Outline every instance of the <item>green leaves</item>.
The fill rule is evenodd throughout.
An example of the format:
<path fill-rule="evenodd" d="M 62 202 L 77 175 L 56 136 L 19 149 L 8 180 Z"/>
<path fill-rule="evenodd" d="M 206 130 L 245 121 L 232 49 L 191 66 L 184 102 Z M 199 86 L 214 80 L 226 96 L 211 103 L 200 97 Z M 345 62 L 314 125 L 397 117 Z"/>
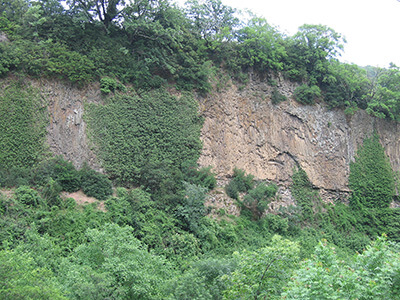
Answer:
<path fill-rule="evenodd" d="M 290 282 L 287 291 L 282 295 L 287 299 L 397 299 L 399 295 L 398 290 L 395 284 L 398 282 L 400 268 L 399 259 L 399 253 L 393 250 L 384 237 L 382 237 L 373 242 L 362 254 L 358 254 L 355 258 L 348 263 L 339 259 L 334 248 L 327 245 L 326 241 L 322 242 L 316 247 L 314 256 L 309 260 L 304 261 L 300 269 L 295 274 Z"/>
<path fill-rule="evenodd" d="M 0 253 L 0 298 L 5 299 L 49 299 L 62 300 L 67 299 L 62 293 L 56 283 L 53 272 L 51 270 L 38 266 L 30 255 L 24 252 L 16 251 L 2 250 Z"/>
<path fill-rule="evenodd" d="M 375 133 L 370 137 L 365 139 L 362 146 L 358 150 L 354 162 L 350 164 L 349 185 L 352 191 L 351 203 L 356 206 L 359 204 L 368 208 L 387 208 L 392 201 L 395 191 L 395 186 L 394 175 L 389 161 L 384 152 L 384 149 L 379 141 L 379 136 Z"/>
<path fill-rule="evenodd" d="M 321 92 L 320 88 L 316 85 L 309 86 L 305 84 L 298 86 L 295 90 L 294 96 L 296 100 L 297 101 L 303 104 L 310 105 L 311 105 L 315 104 L 315 100 L 321 97 Z"/>
<path fill-rule="evenodd" d="M 47 119 L 47 113 L 43 102 L 39 95 L 38 91 L 28 85 L 17 83 L 13 83 L 9 85 L 3 82 L 3 87 L 0 92 L 0 146 L 1 150 L 0 157 L 0 168 L 5 169 L 10 169 L 13 167 L 31 167 L 39 161 L 44 153 Z"/>
<path fill-rule="evenodd" d="M 253 67 L 258 71 L 263 73 L 270 71 L 281 71 L 283 68 L 283 62 L 286 55 L 286 49 L 285 49 L 282 36 L 277 29 L 268 24 L 265 19 L 258 18 L 254 18 L 249 21 L 249 24 L 238 32 L 238 51 L 242 61 L 242 65 L 247 67 Z"/>
<path fill-rule="evenodd" d="M 146 246 L 133 236 L 133 229 L 129 227 L 120 227 L 115 224 L 106 224 L 99 230 L 95 229 L 86 231 L 87 241 L 76 248 L 70 259 L 65 260 L 61 268 L 63 272 L 63 281 L 70 296 L 78 298 L 103 298 L 107 297 L 121 299 L 162 299 L 166 283 L 172 271 L 165 259 L 148 252 Z"/>
<path fill-rule="evenodd" d="M 91 104 L 88 108 L 88 113 L 87 117 L 91 135 L 98 146 L 100 157 L 108 174 L 119 181 L 127 183 L 141 183 L 141 178 L 148 175 L 154 176 L 158 174 L 148 172 L 143 175 L 142 171 L 151 166 L 155 169 L 167 171 L 167 175 L 175 169 L 179 170 L 184 161 L 197 161 L 201 148 L 200 135 L 201 121 L 197 114 L 197 104 L 191 96 L 186 94 L 179 98 L 169 95 L 166 91 L 158 90 L 138 96 L 118 95 L 113 98 L 104 106 Z M 163 177 L 161 172 L 158 177 Z"/>
<path fill-rule="evenodd" d="M 299 251 L 300 249 L 298 244 L 285 239 L 277 235 L 272 238 L 272 245 L 253 251 L 244 251 L 240 253 L 233 253 L 238 262 L 238 267 L 229 275 L 223 277 L 227 282 L 227 288 L 224 293 L 224 299 L 255 299 L 268 297 L 277 299 L 282 291 L 284 285 L 289 278 L 291 274 L 292 269 L 296 267 L 299 260 Z"/>

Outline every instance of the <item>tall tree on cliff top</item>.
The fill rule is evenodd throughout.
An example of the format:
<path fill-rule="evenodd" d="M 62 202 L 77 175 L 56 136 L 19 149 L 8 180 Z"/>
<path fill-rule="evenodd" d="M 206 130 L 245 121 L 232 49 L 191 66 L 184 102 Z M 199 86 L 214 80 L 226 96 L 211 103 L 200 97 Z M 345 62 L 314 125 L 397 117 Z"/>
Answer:
<path fill-rule="evenodd" d="M 80 15 L 88 20 L 92 22 L 98 20 L 102 22 L 107 29 L 115 19 L 119 18 L 126 4 L 125 0 L 67 0 L 67 4 L 69 5 L 71 10 Z"/>
<path fill-rule="evenodd" d="M 200 36 L 205 40 L 208 47 L 212 47 L 213 42 L 224 40 L 231 34 L 233 29 L 240 23 L 238 18 L 235 15 L 236 9 L 225 5 L 219 0 L 207 0 L 203 1 L 195 0 L 186 1 L 187 15 L 192 21 L 192 25 Z"/>
<path fill-rule="evenodd" d="M 289 41 L 289 54 L 292 61 L 296 66 L 297 70 L 304 68 L 309 77 L 310 84 L 322 83 L 329 72 L 328 69 L 330 59 L 334 59 L 339 56 L 346 42 L 345 38 L 340 34 L 328 27 L 323 25 L 312 25 L 306 24 L 298 28 L 299 30 Z"/>

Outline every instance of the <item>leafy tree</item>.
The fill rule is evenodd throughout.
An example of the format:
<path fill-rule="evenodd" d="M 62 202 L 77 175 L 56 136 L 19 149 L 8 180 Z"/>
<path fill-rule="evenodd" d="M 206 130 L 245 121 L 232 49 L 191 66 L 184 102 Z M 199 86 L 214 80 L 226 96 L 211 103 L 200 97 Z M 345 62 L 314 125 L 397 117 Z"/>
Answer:
<path fill-rule="evenodd" d="M 336 32 L 332 29 L 323 25 L 312 25 L 306 24 L 301 26 L 296 34 L 288 40 L 289 45 L 288 50 L 288 55 L 289 65 L 292 65 L 295 73 L 301 76 L 308 74 L 308 79 L 312 85 L 313 84 L 322 83 L 329 72 L 329 60 L 337 57 L 343 49 L 344 42 L 346 42 L 342 35 Z"/>
<path fill-rule="evenodd" d="M 272 245 L 253 251 L 244 251 L 240 253 L 235 252 L 234 255 L 238 262 L 237 268 L 229 275 L 223 277 L 227 282 L 227 288 L 224 292 L 224 299 L 260 299 L 267 297 L 274 299 L 279 299 L 284 286 L 289 278 L 293 269 L 296 268 L 299 260 L 299 251 L 300 249 L 298 244 L 285 239 L 277 235 L 272 238 Z"/>
<path fill-rule="evenodd" d="M 238 44 L 238 51 L 242 61 L 242 65 L 246 67 L 253 67 L 260 72 L 265 72 L 270 70 L 275 71 L 281 71 L 283 68 L 283 61 L 286 55 L 286 51 L 283 42 L 282 36 L 277 29 L 268 24 L 266 20 L 261 18 L 252 18 L 247 26 L 239 30 L 237 34 Z"/>
<path fill-rule="evenodd" d="M 178 206 L 176 210 L 177 216 L 182 219 L 184 223 L 186 228 L 191 232 L 199 235 L 202 229 L 200 225 L 201 225 L 202 218 L 206 216 L 207 210 L 204 204 L 206 199 L 206 189 L 200 186 L 195 185 L 187 183 L 184 183 L 185 189 L 185 196 L 182 205 Z"/>
<path fill-rule="evenodd" d="M 398 121 L 400 113 L 400 68 L 392 64 L 391 63 L 389 69 L 381 69 L 375 70 L 376 74 L 376 78 L 373 78 L 372 87 L 370 96 L 371 98 L 366 109 L 368 113 L 379 118 L 386 118 Z"/>
<path fill-rule="evenodd" d="M 169 278 L 173 277 L 173 271 L 164 258 L 148 252 L 147 247 L 134 237 L 132 227 L 121 227 L 115 224 L 106 224 L 100 229 L 86 230 L 86 241 L 75 249 L 70 258 L 65 259 L 61 267 L 61 279 L 69 297 L 80 298 L 149 299 L 161 299 L 165 297 L 163 293 Z"/>
<path fill-rule="evenodd" d="M 76 13 L 80 14 L 83 18 L 87 18 L 88 21 L 94 22 L 99 19 L 104 25 L 107 30 L 112 23 L 112 22 L 117 20 L 121 15 L 122 11 L 126 4 L 124 0 L 68 0 L 67 3 L 72 11 L 76 14 Z"/>
<path fill-rule="evenodd" d="M 213 41 L 221 41 L 225 38 L 227 33 L 231 32 L 239 23 L 238 19 L 235 15 L 236 10 L 231 7 L 224 5 L 221 0 L 207 0 L 201 2 L 197 0 L 190 0 L 186 2 L 186 9 L 188 18 L 192 20 L 192 23 L 195 29 L 203 40 L 205 41 L 207 46 L 213 48 Z"/>
<path fill-rule="evenodd" d="M 367 77 L 367 72 L 363 69 L 356 65 L 341 63 L 337 61 L 331 61 L 330 66 L 330 70 L 329 72 L 331 75 L 327 81 L 322 86 L 324 93 L 324 99 L 330 107 L 353 107 L 355 106 L 364 109 L 366 108 L 367 98 L 369 91 L 369 86 L 370 82 Z"/>
<path fill-rule="evenodd" d="M 354 161 L 350 165 L 349 185 L 352 191 L 351 203 L 356 206 L 359 204 L 368 208 L 385 208 L 389 206 L 393 199 L 395 192 L 395 184 L 394 175 L 389 161 L 379 140 L 379 136 L 375 133 L 370 137 L 365 139 L 362 146 L 358 150 Z"/>
<path fill-rule="evenodd" d="M 55 299 L 62 300 L 66 299 L 58 286 L 57 286 L 53 272 L 51 270 L 38 266 L 33 259 L 28 253 L 6 250 L 2 250 L 0 253 L 0 298 L 5 299 Z"/>
<path fill-rule="evenodd" d="M 372 245 L 368 246 L 366 250 L 361 254 L 357 254 L 353 261 L 348 264 L 339 259 L 334 248 L 329 246 L 326 241 L 322 242 L 316 247 L 314 256 L 309 260 L 304 261 L 300 269 L 294 272 L 295 274 L 289 284 L 288 289 L 282 294 L 285 299 L 391 299 L 397 299 L 400 295 L 396 285 L 399 279 L 399 272 L 400 268 L 399 259 L 399 253 L 394 251 L 389 244 L 384 238 L 379 238 Z"/>

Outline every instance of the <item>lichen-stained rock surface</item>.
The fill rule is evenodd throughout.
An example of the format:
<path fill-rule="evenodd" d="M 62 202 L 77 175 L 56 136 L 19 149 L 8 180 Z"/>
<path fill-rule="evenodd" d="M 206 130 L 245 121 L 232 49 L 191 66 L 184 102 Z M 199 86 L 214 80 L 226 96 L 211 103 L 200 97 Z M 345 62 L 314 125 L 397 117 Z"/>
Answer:
<path fill-rule="evenodd" d="M 378 132 L 395 171 L 400 171 L 400 136 L 399 125 L 393 122 L 373 118 L 360 110 L 350 117 L 341 110 L 330 110 L 322 104 L 307 106 L 300 104 L 293 100 L 295 85 L 278 79 L 277 89 L 283 94 L 287 96 L 288 100 L 277 105 L 271 103 L 272 88 L 265 82 L 252 82 L 246 87 L 240 90 L 234 84 L 224 91 L 201 100 L 201 109 L 205 120 L 202 132 L 203 150 L 199 163 L 203 166 L 211 165 L 219 177 L 230 175 L 235 167 L 243 169 L 261 180 L 270 180 L 287 187 L 291 182 L 292 169 L 298 165 L 303 168 L 316 188 L 335 191 L 348 191 L 349 164 L 354 157 L 358 145 L 362 144 L 364 137 L 371 134 L 374 130 Z"/>

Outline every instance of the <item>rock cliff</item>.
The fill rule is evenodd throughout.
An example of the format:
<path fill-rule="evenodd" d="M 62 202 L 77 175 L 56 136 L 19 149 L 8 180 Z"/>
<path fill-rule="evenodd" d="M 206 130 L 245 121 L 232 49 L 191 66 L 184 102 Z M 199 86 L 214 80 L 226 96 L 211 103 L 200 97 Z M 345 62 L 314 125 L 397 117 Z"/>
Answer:
<path fill-rule="evenodd" d="M 212 166 L 220 179 L 225 179 L 231 175 L 234 167 L 244 169 L 259 179 L 273 181 L 285 188 L 290 185 L 293 167 L 299 165 L 305 170 L 314 186 L 320 190 L 322 194 L 348 192 L 349 165 L 364 137 L 376 130 L 381 137 L 381 141 L 395 171 L 400 171 L 400 128 L 398 123 L 373 118 L 361 110 L 352 115 L 347 115 L 341 110 L 329 110 L 322 104 L 307 106 L 299 104 L 292 99 L 296 85 L 276 77 L 276 88 L 289 99 L 277 105 L 271 104 L 271 95 L 273 88 L 266 82 L 254 80 L 244 88 L 240 89 L 232 84 L 223 91 L 199 100 L 201 113 L 205 121 L 202 131 L 203 149 L 199 162 L 201 166 Z M 50 123 L 48 127 L 48 143 L 53 153 L 62 155 L 80 168 L 85 161 L 95 168 L 101 170 L 86 134 L 86 125 L 83 118 L 84 110 L 84 102 L 101 101 L 99 87 L 92 87 L 80 90 L 57 82 L 36 83 L 43 95 L 49 102 Z"/>
<path fill-rule="evenodd" d="M 58 81 L 54 81 L 40 80 L 31 83 L 38 88 L 44 99 L 48 102 L 49 122 L 47 129 L 47 141 L 50 151 L 56 155 L 61 155 L 66 159 L 72 162 L 78 168 L 82 167 L 83 163 L 87 162 L 91 167 L 97 170 L 102 170 L 92 149 L 86 133 L 86 124 L 83 118 L 84 110 L 84 103 L 89 102 L 100 101 L 100 90 L 98 86 L 93 86 L 80 89 L 68 84 L 64 84 Z"/>
<path fill-rule="evenodd" d="M 293 167 L 299 165 L 306 171 L 312 184 L 323 192 L 348 192 L 349 165 L 363 139 L 376 130 L 381 137 L 381 141 L 395 171 L 400 171 L 400 129 L 398 123 L 373 118 L 363 111 L 358 111 L 352 116 L 344 114 L 343 110 L 328 110 L 323 104 L 305 106 L 293 101 L 293 92 L 296 86 L 277 77 L 277 87 L 280 92 L 288 97 L 288 100 L 277 105 L 271 104 L 272 87 L 265 82 L 254 81 L 242 90 L 233 85 L 222 92 L 201 100 L 201 108 L 205 121 L 202 132 L 203 150 L 199 163 L 203 166 L 211 165 L 220 178 L 232 173 L 234 166 L 243 169 L 261 179 L 273 181 L 284 187 L 290 185 Z"/>

